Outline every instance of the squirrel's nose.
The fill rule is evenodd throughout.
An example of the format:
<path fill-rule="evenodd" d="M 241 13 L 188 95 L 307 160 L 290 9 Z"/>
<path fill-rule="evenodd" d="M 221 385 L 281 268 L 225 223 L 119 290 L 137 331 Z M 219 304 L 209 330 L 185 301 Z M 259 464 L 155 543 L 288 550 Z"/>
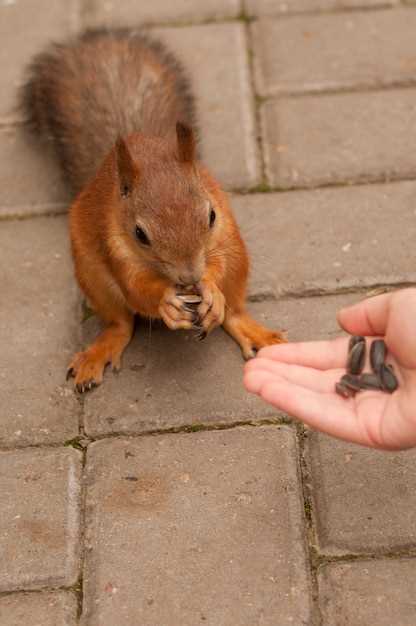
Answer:
<path fill-rule="evenodd" d="M 200 281 L 202 276 L 200 272 L 182 272 L 178 277 L 178 282 L 180 286 L 185 287 L 194 285 Z"/>

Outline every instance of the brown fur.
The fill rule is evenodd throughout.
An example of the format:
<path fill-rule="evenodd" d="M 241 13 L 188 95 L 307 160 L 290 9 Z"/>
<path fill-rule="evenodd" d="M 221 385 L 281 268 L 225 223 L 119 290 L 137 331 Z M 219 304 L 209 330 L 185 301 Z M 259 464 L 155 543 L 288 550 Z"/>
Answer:
<path fill-rule="evenodd" d="M 193 104 L 182 69 L 172 56 L 159 44 L 136 32 L 116 31 L 109 33 L 89 33 L 65 45 L 59 45 L 35 59 L 30 71 L 30 78 L 23 91 L 23 101 L 35 129 L 53 137 L 62 166 L 74 190 L 82 189 L 70 209 L 70 236 L 77 280 L 95 310 L 107 326 L 92 346 L 74 357 L 68 373 L 74 375 L 78 391 L 84 391 L 101 382 L 106 363 L 119 368 L 121 355 L 132 335 L 134 314 L 163 319 L 171 329 L 191 328 L 197 323 L 203 336 L 221 324 L 240 345 L 246 358 L 253 356 L 257 348 L 283 340 L 281 335 L 258 325 L 244 312 L 248 269 L 247 253 L 225 194 L 208 172 L 196 159 L 195 137 L 189 125 L 193 120 Z M 178 285 L 200 293 L 202 300 L 197 313 L 187 310 L 177 296 Z"/>

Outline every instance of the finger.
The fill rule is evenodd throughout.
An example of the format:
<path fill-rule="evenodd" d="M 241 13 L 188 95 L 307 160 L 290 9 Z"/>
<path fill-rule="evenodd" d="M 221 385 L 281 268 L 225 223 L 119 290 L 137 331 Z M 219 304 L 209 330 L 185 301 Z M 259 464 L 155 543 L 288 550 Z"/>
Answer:
<path fill-rule="evenodd" d="M 329 393 L 334 391 L 335 385 L 345 373 L 345 369 L 340 368 L 328 370 L 319 370 L 312 368 L 296 365 L 289 364 L 262 358 L 257 358 L 252 360 L 245 365 L 245 372 L 250 373 L 275 375 L 295 384 L 299 384 L 309 389 L 322 393 Z"/>
<path fill-rule="evenodd" d="M 390 304 L 393 294 L 387 293 L 367 299 L 349 307 L 340 310 L 337 315 L 338 322 L 343 329 L 354 335 L 365 335 L 369 336 L 380 335 L 384 335 L 386 329 Z"/>
<path fill-rule="evenodd" d="M 189 321 L 193 321 L 195 317 L 195 313 L 188 312 L 182 309 L 178 310 L 174 305 L 170 304 L 165 304 L 165 312 L 167 316 L 176 321 L 185 320 Z"/>
<path fill-rule="evenodd" d="M 292 364 L 296 364 L 322 370 L 342 368 L 346 366 L 348 346 L 348 338 L 341 337 L 331 341 L 304 342 L 281 344 L 265 347 L 260 350 L 257 358 L 265 358 Z"/>
<path fill-rule="evenodd" d="M 204 285 L 201 289 L 201 295 L 203 299 L 201 303 L 198 308 L 198 314 L 200 319 L 204 319 L 209 311 L 210 311 L 213 305 L 214 297 L 213 299 L 213 294 L 211 290 Z"/>
<path fill-rule="evenodd" d="M 259 394 L 262 387 L 267 383 L 271 383 L 276 380 L 276 376 L 273 374 L 264 370 L 254 370 L 252 371 L 245 371 L 244 375 L 243 380 L 244 385 L 247 391 L 254 394 Z"/>
<path fill-rule="evenodd" d="M 366 432 L 361 423 L 356 417 L 354 399 L 348 399 L 340 398 L 334 394 L 321 394 L 281 379 L 270 382 L 266 382 L 260 389 L 258 393 L 263 399 L 277 408 L 294 417 L 301 420 L 313 429 L 347 441 L 364 445 L 371 445 Z"/>
<path fill-rule="evenodd" d="M 188 329 L 193 329 L 193 324 L 191 321 L 180 319 L 182 320 L 176 320 L 169 316 L 163 308 L 159 312 L 164 322 L 171 330 Z"/>
<path fill-rule="evenodd" d="M 216 327 L 222 324 L 224 320 L 225 312 L 224 302 L 224 298 L 220 292 L 214 292 L 213 297 L 212 306 L 201 323 L 204 331 L 208 334 Z"/>

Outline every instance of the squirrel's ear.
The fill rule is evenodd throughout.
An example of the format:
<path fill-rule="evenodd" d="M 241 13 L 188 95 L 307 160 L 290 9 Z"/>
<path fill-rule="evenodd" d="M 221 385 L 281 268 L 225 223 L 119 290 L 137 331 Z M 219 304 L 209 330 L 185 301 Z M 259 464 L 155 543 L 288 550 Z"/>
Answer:
<path fill-rule="evenodd" d="M 183 162 L 191 162 L 195 160 L 196 144 L 194 134 L 190 127 L 180 122 L 177 122 L 176 129 L 178 148 L 179 160 Z"/>
<path fill-rule="evenodd" d="M 127 144 L 123 138 L 119 137 L 116 143 L 116 151 L 117 165 L 120 189 L 120 193 L 122 197 L 128 197 L 137 181 L 139 172 Z"/>

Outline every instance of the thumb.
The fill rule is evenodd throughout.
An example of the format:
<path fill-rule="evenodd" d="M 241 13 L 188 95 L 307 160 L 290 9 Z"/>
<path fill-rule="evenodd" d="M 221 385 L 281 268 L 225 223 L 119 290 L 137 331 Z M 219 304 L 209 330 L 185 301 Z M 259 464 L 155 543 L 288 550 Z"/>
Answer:
<path fill-rule="evenodd" d="M 340 310 L 337 315 L 337 321 L 342 328 L 349 333 L 355 335 L 373 336 L 385 334 L 387 323 L 390 304 L 393 294 L 387 293 L 367 299 L 354 305 Z"/>

